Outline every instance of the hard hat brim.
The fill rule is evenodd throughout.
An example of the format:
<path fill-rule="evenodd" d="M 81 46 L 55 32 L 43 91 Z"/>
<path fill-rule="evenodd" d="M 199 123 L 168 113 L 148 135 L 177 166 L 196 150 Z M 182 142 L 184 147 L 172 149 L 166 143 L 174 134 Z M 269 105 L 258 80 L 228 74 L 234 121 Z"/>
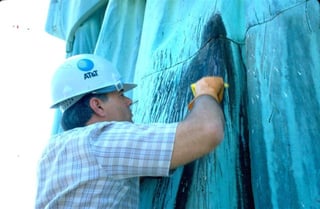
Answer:
<path fill-rule="evenodd" d="M 138 85 L 134 84 L 132 84 L 126 83 L 122 85 L 122 89 L 118 89 L 114 86 L 110 86 L 96 90 L 91 93 L 98 94 L 108 93 L 110 92 L 123 90 L 123 92 L 126 92 L 136 87 Z"/>
<path fill-rule="evenodd" d="M 136 87 L 138 85 L 134 84 L 130 84 L 126 83 L 125 85 L 124 83 L 124 92 L 128 91 Z"/>
<path fill-rule="evenodd" d="M 138 85 L 134 84 L 124 83 L 122 89 L 119 89 L 119 90 L 113 86 L 112 87 L 114 88 L 107 87 L 96 90 L 90 93 L 96 94 L 100 94 L 109 93 L 111 92 L 123 90 L 123 92 L 126 92 L 136 87 Z M 82 98 L 85 94 L 80 94 L 82 95 L 79 95 L 69 99 L 70 101 L 69 100 L 68 104 L 62 105 L 65 106 L 61 109 L 64 111 L 65 110 L 74 104 Z M 55 108 L 59 107 L 60 104 L 61 106 L 61 102 L 58 103 L 53 105 L 49 108 Z"/>

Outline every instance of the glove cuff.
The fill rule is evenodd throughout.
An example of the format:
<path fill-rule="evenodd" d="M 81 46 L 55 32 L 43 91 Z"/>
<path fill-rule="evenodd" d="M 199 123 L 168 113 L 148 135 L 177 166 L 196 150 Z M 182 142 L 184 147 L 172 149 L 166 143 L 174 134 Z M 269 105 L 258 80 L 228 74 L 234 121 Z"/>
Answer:
<path fill-rule="evenodd" d="M 195 100 L 201 96 L 202 96 L 206 95 L 212 97 L 219 105 L 220 103 L 220 102 L 217 96 L 215 95 L 209 94 L 209 93 L 207 94 L 202 94 L 198 95 L 189 102 L 188 106 L 188 110 L 191 110 L 193 107 Z"/>

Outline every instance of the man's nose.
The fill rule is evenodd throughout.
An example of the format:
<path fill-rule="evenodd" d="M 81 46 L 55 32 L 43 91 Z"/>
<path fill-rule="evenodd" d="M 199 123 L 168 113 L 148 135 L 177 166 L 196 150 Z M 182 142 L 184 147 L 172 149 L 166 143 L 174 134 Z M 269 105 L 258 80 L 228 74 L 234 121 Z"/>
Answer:
<path fill-rule="evenodd" d="M 129 107 L 132 103 L 132 100 L 130 98 L 126 97 L 126 103 Z"/>

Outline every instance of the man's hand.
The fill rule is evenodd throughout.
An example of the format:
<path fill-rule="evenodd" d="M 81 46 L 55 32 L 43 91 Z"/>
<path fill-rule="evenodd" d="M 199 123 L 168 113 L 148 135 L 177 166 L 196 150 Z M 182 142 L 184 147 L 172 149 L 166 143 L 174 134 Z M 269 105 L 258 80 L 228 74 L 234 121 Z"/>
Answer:
<path fill-rule="evenodd" d="M 208 95 L 212 96 L 219 104 L 221 102 L 223 98 L 224 88 L 224 83 L 222 78 L 220 77 L 210 76 L 212 77 L 204 77 L 199 80 L 195 83 L 195 97 L 189 104 L 189 109 L 192 109 L 194 101 L 200 96 L 203 95 Z"/>

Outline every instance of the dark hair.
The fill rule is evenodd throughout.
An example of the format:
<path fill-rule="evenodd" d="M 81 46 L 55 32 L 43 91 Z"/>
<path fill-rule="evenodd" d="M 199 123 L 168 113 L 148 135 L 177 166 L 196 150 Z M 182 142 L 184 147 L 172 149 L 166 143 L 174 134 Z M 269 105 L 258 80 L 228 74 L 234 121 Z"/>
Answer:
<path fill-rule="evenodd" d="M 61 123 L 62 128 L 66 131 L 77 127 L 84 127 L 93 114 L 93 110 L 91 108 L 89 103 L 91 98 L 96 97 L 104 101 L 108 100 L 107 94 L 88 94 L 83 97 L 77 102 L 69 108 L 63 112 Z"/>

